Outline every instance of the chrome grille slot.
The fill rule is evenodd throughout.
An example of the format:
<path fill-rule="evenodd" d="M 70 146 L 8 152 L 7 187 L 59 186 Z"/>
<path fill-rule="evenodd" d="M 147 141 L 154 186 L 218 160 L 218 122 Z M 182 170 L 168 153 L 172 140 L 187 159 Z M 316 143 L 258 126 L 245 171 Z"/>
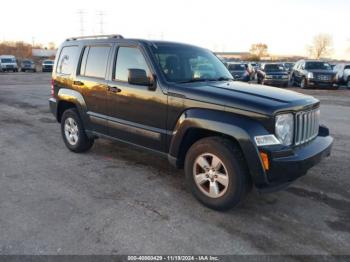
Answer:
<path fill-rule="evenodd" d="M 319 117 L 320 113 L 319 108 L 308 111 L 304 111 L 296 113 L 295 120 L 295 134 L 294 138 L 295 142 L 295 145 L 299 145 L 307 142 L 311 140 L 317 136 L 318 135 L 319 125 Z"/>

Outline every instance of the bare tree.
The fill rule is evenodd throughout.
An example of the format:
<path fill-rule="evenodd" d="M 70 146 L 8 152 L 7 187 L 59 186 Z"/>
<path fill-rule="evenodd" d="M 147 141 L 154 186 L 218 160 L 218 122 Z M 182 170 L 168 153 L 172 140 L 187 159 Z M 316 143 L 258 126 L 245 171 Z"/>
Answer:
<path fill-rule="evenodd" d="M 260 58 L 268 55 L 268 45 L 263 43 L 255 43 L 257 44 L 252 44 L 250 51 L 251 55 L 260 59 Z"/>
<path fill-rule="evenodd" d="M 313 58 L 318 59 L 328 56 L 332 53 L 333 40 L 331 35 L 325 34 L 319 34 L 314 37 L 312 45 L 311 45 L 307 47 L 309 54 L 309 56 Z"/>

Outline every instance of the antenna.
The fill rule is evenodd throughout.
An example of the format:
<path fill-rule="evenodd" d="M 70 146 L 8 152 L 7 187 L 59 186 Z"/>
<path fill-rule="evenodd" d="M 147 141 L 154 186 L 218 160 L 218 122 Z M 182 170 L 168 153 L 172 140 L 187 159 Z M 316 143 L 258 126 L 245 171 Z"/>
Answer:
<path fill-rule="evenodd" d="M 80 35 L 83 36 L 84 34 L 84 19 L 85 11 L 81 9 L 79 9 L 78 12 L 77 12 L 80 18 Z"/>
<path fill-rule="evenodd" d="M 98 15 L 100 19 L 99 20 L 100 30 L 100 34 L 102 35 L 104 34 L 103 30 L 104 32 L 103 28 L 104 24 L 104 19 L 105 13 L 102 11 L 100 11 L 96 14 Z"/>

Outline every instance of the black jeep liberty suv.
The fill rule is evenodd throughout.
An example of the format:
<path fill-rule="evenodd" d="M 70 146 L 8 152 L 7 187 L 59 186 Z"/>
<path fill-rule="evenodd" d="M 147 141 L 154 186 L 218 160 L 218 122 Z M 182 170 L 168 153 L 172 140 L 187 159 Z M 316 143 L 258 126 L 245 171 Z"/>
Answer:
<path fill-rule="evenodd" d="M 211 51 L 190 45 L 168 42 L 125 39 L 118 35 L 73 38 L 67 39 L 59 48 L 53 70 L 52 79 L 52 96 L 49 101 L 51 110 L 61 126 L 62 136 L 67 148 L 74 152 L 84 152 L 91 148 L 96 138 L 102 137 L 114 139 L 157 152 L 169 159 L 170 163 L 179 168 L 184 168 L 187 182 L 196 198 L 208 207 L 221 210 L 230 208 L 238 204 L 253 185 L 260 191 L 271 191 L 283 188 L 291 182 L 304 174 L 324 157 L 330 155 L 333 140 L 327 128 L 319 124 L 320 114 L 320 102 L 315 98 L 290 91 L 250 84 L 235 82 L 223 63 Z"/>

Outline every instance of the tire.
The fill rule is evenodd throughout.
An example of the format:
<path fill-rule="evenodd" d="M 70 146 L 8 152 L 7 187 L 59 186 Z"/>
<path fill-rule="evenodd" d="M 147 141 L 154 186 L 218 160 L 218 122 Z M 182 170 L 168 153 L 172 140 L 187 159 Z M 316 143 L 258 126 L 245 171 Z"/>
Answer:
<path fill-rule="evenodd" d="M 187 185 L 192 192 L 196 199 L 206 206 L 216 210 L 226 210 L 237 206 L 242 200 L 251 187 L 250 178 L 246 164 L 240 149 L 230 140 L 217 137 L 208 137 L 200 140 L 193 144 L 186 154 L 185 163 L 185 172 Z M 214 158 L 217 160 L 216 163 L 221 162 L 220 168 L 203 169 L 205 163 L 209 165 L 213 165 Z M 217 189 L 212 191 L 208 188 Z"/>
<path fill-rule="evenodd" d="M 347 80 L 346 85 L 347 88 L 350 89 L 350 76 Z"/>
<path fill-rule="evenodd" d="M 295 85 L 295 79 L 294 75 L 292 75 L 290 81 L 291 88 L 292 87 L 296 86 Z"/>
<path fill-rule="evenodd" d="M 93 146 L 94 140 L 87 137 L 84 129 L 83 124 L 77 110 L 75 108 L 69 109 L 64 112 L 61 119 L 61 133 L 66 146 L 70 150 L 74 152 L 79 153 L 87 151 Z"/>
<path fill-rule="evenodd" d="M 302 78 L 300 82 L 300 88 L 303 89 L 307 89 L 306 81 L 305 78 Z"/>

